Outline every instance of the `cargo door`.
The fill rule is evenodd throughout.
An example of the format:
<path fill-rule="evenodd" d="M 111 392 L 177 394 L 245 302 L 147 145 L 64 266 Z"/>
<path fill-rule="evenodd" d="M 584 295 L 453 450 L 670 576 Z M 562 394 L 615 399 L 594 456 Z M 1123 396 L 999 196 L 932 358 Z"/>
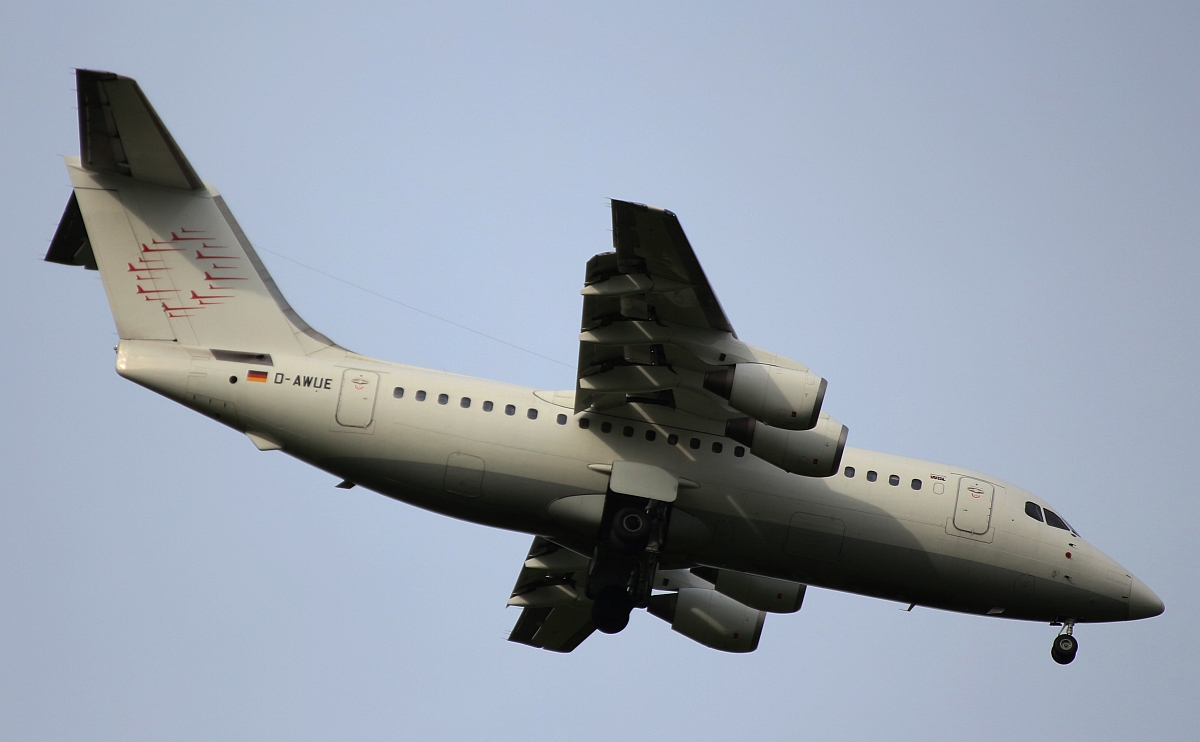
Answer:
<path fill-rule="evenodd" d="M 343 374 L 336 414 L 336 422 L 343 427 L 368 428 L 372 422 L 379 377 L 376 373 L 352 369 L 346 369 Z"/>
<path fill-rule="evenodd" d="M 443 484 L 443 489 L 448 492 L 468 497 L 478 497 L 481 493 L 481 485 L 485 469 L 485 464 L 483 460 L 471 455 L 456 452 L 449 455 L 446 465 Z"/>
<path fill-rule="evenodd" d="M 840 560 L 845 530 L 845 522 L 840 519 L 802 512 L 797 512 L 791 517 L 788 533 L 783 549 L 786 554 L 823 561 L 835 562 Z"/>
<path fill-rule="evenodd" d="M 989 529 L 995 491 L 994 485 L 977 479 L 961 477 L 959 482 L 957 499 L 953 522 L 954 527 L 960 531 L 980 535 L 985 534 Z"/>

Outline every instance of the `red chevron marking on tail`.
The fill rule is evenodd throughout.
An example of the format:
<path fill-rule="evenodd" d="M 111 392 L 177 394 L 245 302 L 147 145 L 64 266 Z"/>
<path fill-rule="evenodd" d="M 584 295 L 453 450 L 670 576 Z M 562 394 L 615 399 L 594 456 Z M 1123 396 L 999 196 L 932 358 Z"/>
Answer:
<path fill-rule="evenodd" d="M 172 307 L 168 306 L 166 302 L 162 302 L 162 306 L 163 310 L 168 312 L 179 311 L 188 311 L 200 308 L 203 306 L 181 307 Z"/>
<path fill-rule="evenodd" d="M 241 277 L 216 277 L 212 276 L 209 272 L 205 272 L 204 280 L 208 281 L 231 280 L 248 280 L 247 278 Z"/>

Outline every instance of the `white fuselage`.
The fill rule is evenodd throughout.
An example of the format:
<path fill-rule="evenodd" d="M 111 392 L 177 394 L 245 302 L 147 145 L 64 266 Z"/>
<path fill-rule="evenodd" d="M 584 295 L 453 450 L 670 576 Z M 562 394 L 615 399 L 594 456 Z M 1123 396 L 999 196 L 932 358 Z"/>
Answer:
<path fill-rule="evenodd" d="M 1026 503 L 1047 504 L 1015 486 L 967 469 L 847 447 L 840 472 L 826 479 L 787 474 L 687 415 L 662 408 L 627 407 L 617 414 L 573 412 L 571 393 L 538 392 L 526 387 L 371 360 L 347 353 L 344 358 L 274 357 L 271 366 L 217 359 L 210 350 L 157 341 L 122 341 L 117 366 L 121 375 L 249 434 L 261 448 L 277 448 L 346 480 L 416 506 L 476 523 L 544 536 L 589 555 L 596 536 L 552 518 L 549 505 L 560 498 L 606 492 L 608 477 L 599 466 L 630 459 L 662 467 L 697 485 L 680 488 L 661 561 L 664 567 L 713 566 L 949 610 L 1033 620 L 1117 621 L 1140 617 L 1137 592 L 1146 589 L 1121 566 L 1076 535 L 1026 516 Z M 356 426 L 342 424 L 357 411 L 339 408 L 343 381 L 365 371 L 371 406 Z M 974 528 L 955 521 L 961 489 L 973 483 L 992 492 L 990 508 L 960 516 L 974 518 Z"/>

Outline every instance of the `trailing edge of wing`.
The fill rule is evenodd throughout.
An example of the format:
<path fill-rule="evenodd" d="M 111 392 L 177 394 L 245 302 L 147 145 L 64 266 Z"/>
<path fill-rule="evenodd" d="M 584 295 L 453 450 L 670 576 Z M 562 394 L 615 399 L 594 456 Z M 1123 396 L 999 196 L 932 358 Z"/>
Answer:
<path fill-rule="evenodd" d="M 80 69 L 76 71 L 81 159 L 84 169 L 128 176 L 140 181 L 183 189 L 202 189 L 204 185 L 141 90 L 136 81 L 110 72 Z"/>
<path fill-rule="evenodd" d="M 588 559 L 537 536 L 532 544 L 509 601 L 509 605 L 522 606 L 522 612 L 509 637 L 510 641 L 558 652 L 569 653 L 596 630 L 591 621 L 591 602 L 583 595 Z"/>

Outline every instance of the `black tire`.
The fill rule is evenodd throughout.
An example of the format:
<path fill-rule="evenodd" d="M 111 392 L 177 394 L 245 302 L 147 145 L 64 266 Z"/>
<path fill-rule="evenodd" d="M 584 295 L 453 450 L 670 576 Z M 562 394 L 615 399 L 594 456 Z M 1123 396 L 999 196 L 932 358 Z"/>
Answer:
<path fill-rule="evenodd" d="M 650 529 L 650 520 L 648 515 L 644 510 L 634 507 L 627 507 L 619 510 L 614 515 L 611 531 L 613 539 L 618 545 L 622 546 L 627 553 L 637 553 L 644 549 L 648 540 Z"/>
<path fill-rule="evenodd" d="M 595 599 L 592 609 L 592 622 L 600 632 L 608 634 L 616 634 L 623 630 L 628 624 L 633 605 L 633 599 L 625 588 L 617 586 L 609 586 L 602 589 Z"/>
<path fill-rule="evenodd" d="M 1055 662 L 1062 665 L 1070 664 L 1074 659 L 1078 650 L 1078 642 L 1072 635 L 1062 634 L 1056 637 L 1053 645 L 1051 654 Z"/>

